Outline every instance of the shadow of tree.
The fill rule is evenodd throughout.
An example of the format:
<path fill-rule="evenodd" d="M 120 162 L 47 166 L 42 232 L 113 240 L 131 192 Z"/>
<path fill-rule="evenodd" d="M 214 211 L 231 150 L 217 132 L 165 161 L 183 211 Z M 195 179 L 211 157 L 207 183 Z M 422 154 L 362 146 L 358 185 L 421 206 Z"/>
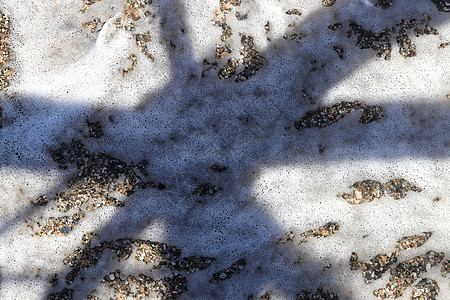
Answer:
<path fill-rule="evenodd" d="M 373 58 L 374 52 L 351 48 L 344 32 L 335 33 L 319 29 L 328 26 L 323 20 L 337 20 L 344 24 L 360 19 L 363 12 L 346 9 L 351 1 L 342 1 L 335 5 L 340 12 L 338 18 L 325 8 L 303 19 L 301 26 L 313 28 L 308 44 L 295 49 L 283 39 L 272 41 L 263 54 L 270 63 L 247 82 L 219 81 L 215 72 L 202 78 L 188 35 L 182 34 L 180 29 L 188 27 L 186 6 L 179 1 L 161 1 L 159 10 L 166 43 L 176 45 L 168 54 L 173 77 L 160 92 L 148 95 L 136 111 L 106 108 L 94 113 L 88 105 L 71 106 L 43 101 L 32 95 L 20 101 L 25 110 L 7 122 L 0 132 L 4 144 L 0 161 L 2 167 L 21 168 L 45 172 L 52 164 L 49 151 L 62 141 L 68 141 L 73 137 L 82 139 L 92 151 L 111 153 L 127 162 L 149 160 L 149 179 L 167 184 L 167 190 L 140 190 L 126 199 L 126 205 L 114 212 L 114 216 L 95 229 L 99 242 L 131 237 L 144 239 L 150 228 L 159 222 L 165 225 L 164 242 L 179 247 L 183 256 L 196 255 L 216 257 L 216 261 L 207 270 L 189 275 L 188 290 L 182 297 L 196 299 L 244 298 L 249 294 L 260 295 L 270 290 L 280 297 L 291 298 L 302 289 L 322 287 L 332 290 L 345 299 L 352 299 L 348 292 L 340 288 L 338 271 L 315 264 L 314 254 L 306 254 L 300 265 L 294 265 L 299 249 L 291 244 L 277 245 L 276 241 L 284 234 L 286 227 L 255 201 L 252 195 L 259 170 L 266 167 L 317 162 L 333 163 L 358 159 L 391 159 L 408 157 L 436 159 L 448 157 L 447 129 L 439 122 L 449 118 L 445 103 L 430 102 L 425 108 L 419 101 L 384 105 L 386 117 L 379 122 L 366 125 L 357 123 L 357 112 L 326 128 L 295 131 L 293 123 L 306 112 L 321 104 L 321 99 L 334 87 Z M 76 299 L 84 297 L 98 286 L 102 277 L 122 266 L 111 254 L 106 254 L 94 268 L 85 271 L 71 285 Z M 380 24 L 408 17 L 421 18 L 422 12 L 436 11 L 430 0 L 413 6 L 397 1 L 398 7 L 363 21 L 366 26 L 380 28 Z M 213 273 L 225 268 L 243 256 L 248 263 L 241 273 L 222 283 L 207 283 Z M 0 236 L 25 219 L 39 213 L 40 208 L 30 206 L 0 224 Z M 83 130 L 86 118 L 98 120 L 104 124 L 105 137 L 98 140 L 85 138 Z M 193 187 L 209 181 L 222 189 L 217 195 L 203 197 L 192 195 Z M 331 47 L 336 43 L 343 43 L 348 53 L 342 61 Z M 224 173 L 215 173 L 208 168 L 214 163 L 219 163 L 229 168 Z M 315 100 L 314 105 L 300 95 L 305 87 Z M 316 59 L 321 68 L 311 75 L 309 63 Z M 434 25 L 447 20 L 445 15 L 434 13 Z M 148 273 L 148 269 L 143 266 L 128 271 Z M 66 268 L 58 274 L 63 278 L 70 268 Z M 319 154 L 320 145 L 326 145 L 325 153 Z M 43 144 L 37 151 L 29 145 Z M 369 103 L 377 103 L 377 99 L 363 99 Z M 60 191 L 60 185 L 47 193 Z M 70 177 L 74 170 L 63 173 Z M 341 263 L 330 258 L 333 265 Z M 81 235 L 79 229 L 71 235 Z M 100 212 L 91 218 L 102 217 Z M 58 290 L 66 285 L 59 283 Z M 48 294 L 55 290 L 49 287 Z"/>

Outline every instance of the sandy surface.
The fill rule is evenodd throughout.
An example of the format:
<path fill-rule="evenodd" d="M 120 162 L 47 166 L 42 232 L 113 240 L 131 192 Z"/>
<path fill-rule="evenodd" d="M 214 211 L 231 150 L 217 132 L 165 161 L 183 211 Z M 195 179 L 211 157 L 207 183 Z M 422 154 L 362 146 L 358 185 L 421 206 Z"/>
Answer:
<path fill-rule="evenodd" d="M 271 299 L 293 299 L 303 290 L 326 290 L 342 299 L 378 299 L 372 292 L 386 286 L 396 265 L 432 250 L 450 259 L 449 148 L 450 47 L 439 46 L 450 41 L 450 13 L 438 10 L 432 0 L 416 1 L 396 0 L 386 10 L 375 6 L 375 0 L 339 0 L 329 8 L 317 1 L 242 0 L 242 4 L 220 6 L 220 0 L 166 0 L 142 1 L 142 7 L 130 8 L 125 0 L 97 1 L 81 12 L 85 0 L 25 1 L 10 0 L 0 3 L 1 12 L 10 17 L 10 31 L 6 41 L 10 50 L 8 61 L 0 67 L 8 66 L 16 73 L 9 86 L 0 91 L 1 122 L 0 135 L 0 299 L 46 299 L 66 288 L 73 290 L 72 299 L 109 299 L 121 296 L 106 285 L 121 271 L 122 276 L 145 274 L 161 285 L 165 278 L 181 278 L 180 294 L 150 292 L 148 299 L 181 294 L 180 299 L 245 299 L 252 294 L 256 300 L 269 292 Z M 364 264 L 379 254 L 393 254 L 400 238 L 433 232 L 422 246 L 400 251 L 396 260 L 379 279 L 365 284 L 362 268 L 350 271 L 349 260 L 353 251 Z M 149 251 L 148 261 L 135 253 L 144 241 L 164 243 L 181 251 L 180 257 L 211 258 L 203 270 L 152 269 L 161 262 L 177 264 L 178 257 Z M 389 61 L 372 49 L 362 49 L 355 31 L 348 37 L 352 22 L 379 35 L 384 28 L 390 28 L 392 51 Z M 440 289 L 437 299 L 450 299 L 450 276 L 440 272 L 444 262 L 427 262 L 400 299 L 409 299 L 415 285 L 424 278 L 435 279 Z M 353 184 L 367 180 L 380 182 L 379 199 L 358 204 L 348 203 L 341 195 L 351 193 Z M 96 261 L 81 268 L 73 280 L 66 280 L 75 267 L 65 259 L 75 250 L 98 246 L 103 252 Z M 402 57 L 397 39 L 402 20 L 416 20 L 405 32 L 415 46 L 415 57 Z M 394 200 L 385 186 L 392 179 L 403 179 L 418 188 Z M 331 116 L 319 126 L 298 129 L 298 119 L 319 113 Z M 301 234 L 333 222 L 340 228 L 324 237 L 303 238 Z M 44 229 L 49 219 L 78 214 L 84 215 L 80 220 L 58 225 L 51 230 Z M 332 116 L 331 108 L 342 101 L 357 103 L 355 110 Z M 131 256 L 119 262 L 113 247 L 131 242 Z M 213 280 L 241 259 L 247 262 L 226 280 Z M 360 122 L 361 114 L 370 107 L 383 111 L 373 122 Z M 230 58 L 239 64 L 235 74 L 225 66 Z M 84 234 L 96 232 L 91 244 L 81 244 Z M 216 45 L 227 45 L 232 53 L 216 53 Z M 414 35 L 414 27 L 436 33 Z M 72 200 L 82 193 L 85 199 L 71 207 Z M 92 30 L 86 23 L 96 19 L 99 25 Z M 338 23 L 343 27 L 332 31 L 328 26 Z M 63 142 L 70 150 L 61 151 Z M 62 153 L 64 162 L 54 153 Z M 84 151 L 75 150 L 82 143 Z M 224 29 L 231 28 L 230 38 Z"/>

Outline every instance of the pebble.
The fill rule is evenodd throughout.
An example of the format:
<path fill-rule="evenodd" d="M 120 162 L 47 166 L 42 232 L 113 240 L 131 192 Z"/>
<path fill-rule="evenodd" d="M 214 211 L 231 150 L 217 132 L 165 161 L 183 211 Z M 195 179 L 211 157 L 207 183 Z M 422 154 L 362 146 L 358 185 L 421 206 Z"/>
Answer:
<path fill-rule="evenodd" d="M 334 234 L 338 231 L 339 231 L 340 226 L 338 222 L 328 222 L 328 223 L 322 226 L 317 229 L 312 229 L 305 232 L 300 235 L 302 239 L 303 240 L 299 243 L 301 244 L 305 242 L 307 238 L 313 237 L 316 238 L 328 237 Z"/>
<path fill-rule="evenodd" d="M 426 243 L 431 236 L 433 232 L 423 232 L 423 233 L 416 235 L 403 237 L 402 239 L 397 242 L 396 248 L 400 251 L 407 250 L 407 249 L 416 248 L 421 246 Z"/>
<path fill-rule="evenodd" d="M 103 24 L 99 18 L 96 18 L 91 21 L 90 21 L 83 23 L 82 27 L 85 28 L 89 29 L 91 33 L 95 33 L 101 30 L 102 27 L 104 23 Z M 101 24 L 101 26 L 97 26 L 100 24 Z M 98 29 L 97 31 L 97 27 L 99 27 Z"/>
<path fill-rule="evenodd" d="M 210 169 L 215 172 L 221 173 L 227 170 L 227 167 L 219 164 L 214 164 L 210 166 Z"/>
<path fill-rule="evenodd" d="M 240 273 L 243 269 L 246 264 L 246 260 L 244 259 L 240 259 L 234 263 L 228 268 L 222 270 L 213 274 L 213 276 L 210 280 L 211 283 L 220 282 L 228 279 L 234 275 Z"/>
<path fill-rule="evenodd" d="M 342 24 L 340 23 L 334 23 L 336 24 L 329 25 L 328 28 L 329 29 L 334 31 L 342 29 Z"/>
<path fill-rule="evenodd" d="M 287 34 L 287 33 L 283 35 L 283 38 L 286 40 L 296 41 L 298 42 L 305 36 L 301 33 L 297 33 Z"/>
<path fill-rule="evenodd" d="M 361 266 L 362 262 L 359 259 L 358 255 L 354 252 L 352 252 L 349 262 L 350 271 L 351 270 L 358 270 Z"/>
<path fill-rule="evenodd" d="M 8 37 L 9 39 L 10 29 L 10 21 L 9 16 L 0 11 L 0 64 L 4 64 L 8 61 L 10 52 L 8 43 L 7 42 Z"/>
<path fill-rule="evenodd" d="M 240 33 L 241 48 L 239 49 L 240 59 L 231 58 L 219 69 L 218 74 L 219 79 L 227 79 L 232 78 L 237 82 L 248 80 L 251 77 L 265 65 L 266 61 L 265 57 L 261 55 L 254 45 L 253 37 L 244 33 Z M 215 12 L 212 21 L 211 21 L 213 25 L 222 29 L 222 33 L 220 37 L 221 41 L 225 41 L 233 35 L 232 27 L 226 22 L 228 13 L 235 7 L 240 5 L 242 1 L 232 0 L 219 0 L 220 7 Z M 220 59 L 234 51 L 230 47 L 228 44 L 216 45 L 215 58 Z M 205 59 L 203 65 L 212 65 L 207 69 L 215 69 L 214 64 L 217 66 L 217 62 L 211 64 Z M 244 17 L 236 11 L 236 18 L 239 20 L 244 20 L 247 16 Z M 239 72 L 236 71 L 239 66 L 243 66 L 243 70 Z M 269 30 L 267 22 L 266 27 L 266 33 Z"/>
<path fill-rule="evenodd" d="M 141 34 L 135 34 L 135 43 L 141 53 L 142 53 L 152 62 L 156 61 L 155 60 L 155 59 L 151 53 L 149 52 L 147 44 L 151 41 L 150 33 L 148 31 L 147 33 Z"/>
<path fill-rule="evenodd" d="M 408 191 L 421 192 L 422 190 L 421 188 L 414 185 L 404 179 L 400 178 L 398 179 L 393 179 L 386 183 L 384 187 L 384 190 L 385 194 L 397 200 L 405 197 Z"/>
<path fill-rule="evenodd" d="M 333 292 L 327 290 L 323 290 L 323 288 L 319 287 L 314 294 L 311 295 L 311 290 L 309 289 L 300 291 L 296 296 L 296 300 L 312 300 L 316 299 L 325 300 L 338 300 L 339 298 L 337 294 Z"/>
<path fill-rule="evenodd" d="M 92 240 L 96 237 L 96 233 L 94 232 L 90 232 L 92 233 L 85 233 L 82 238 L 82 242 L 81 243 L 86 246 L 90 246 L 92 242 Z"/>
<path fill-rule="evenodd" d="M 104 135 L 102 127 L 100 122 L 99 121 L 95 122 L 91 122 L 87 120 L 88 130 L 88 136 L 94 138 L 100 138 Z"/>
<path fill-rule="evenodd" d="M 379 7 L 383 9 L 386 9 L 392 6 L 393 2 L 393 0 L 378 0 L 376 4 L 375 2 L 375 7 Z"/>
<path fill-rule="evenodd" d="M 384 115 L 383 108 L 379 106 L 363 106 L 362 109 L 362 114 L 360 119 L 359 122 L 363 124 L 368 124 L 372 122 L 377 121 L 383 117 Z"/>
<path fill-rule="evenodd" d="M 170 246 L 164 243 L 154 242 L 146 240 L 139 240 L 135 239 L 131 241 L 137 246 L 135 259 L 139 261 L 143 261 L 145 263 L 156 262 L 156 261 L 168 259 L 169 260 L 174 260 L 178 259 L 182 252 L 177 248 L 173 246 Z"/>
<path fill-rule="evenodd" d="M 349 25 L 357 37 L 356 45 L 360 47 L 360 49 L 375 49 L 377 52 L 377 56 L 379 57 L 385 53 L 385 59 L 390 59 L 392 47 L 390 40 L 391 40 L 390 29 L 385 29 L 379 33 L 375 33 L 371 31 L 363 29 L 363 27 L 352 21 Z"/>
<path fill-rule="evenodd" d="M 301 16 L 302 14 L 300 10 L 296 9 L 290 9 L 285 12 L 288 15 L 294 15 Z"/>
<path fill-rule="evenodd" d="M 264 56 L 262 56 L 256 48 L 252 36 L 244 34 L 240 34 L 240 38 L 241 42 L 240 52 L 242 64 L 244 66 L 244 70 L 238 73 L 234 78 L 235 81 L 238 82 L 247 80 L 258 72 L 265 64 L 267 62 Z"/>
<path fill-rule="evenodd" d="M 270 33 L 271 29 L 270 31 L 270 23 L 268 20 L 265 25 L 264 26 L 264 27 L 266 34 Z"/>
<path fill-rule="evenodd" d="M 10 81 L 14 74 L 13 70 L 8 66 L 4 66 L 9 60 L 10 54 L 10 50 L 9 45 L 6 40 L 9 38 L 10 32 L 10 28 L 11 24 L 9 16 L 5 14 L 0 10 L 0 90 L 10 86 Z"/>
<path fill-rule="evenodd" d="M 51 278 L 49 282 L 52 286 L 57 286 L 59 281 L 59 277 L 58 274 L 54 274 Z"/>
<path fill-rule="evenodd" d="M 427 272 L 427 266 L 435 266 L 443 260 L 444 254 L 431 251 L 429 251 L 423 255 L 417 256 L 409 260 L 399 263 L 395 268 L 391 269 L 391 275 L 388 282 L 385 287 L 374 291 L 374 295 L 380 299 L 391 298 L 396 298 L 402 296 L 406 289 L 414 283 L 419 277 L 421 273 Z"/>
<path fill-rule="evenodd" d="M 419 278 L 422 273 L 426 273 L 430 267 L 436 266 L 443 261 L 444 257 L 444 253 L 429 251 L 424 254 L 399 263 L 393 267 L 396 262 L 401 251 L 422 246 L 431 236 L 432 232 L 424 232 L 417 235 L 403 237 L 397 243 L 396 247 L 398 250 L 393 252 L 389 255 L 383 254 L 379 254 L 369 261 L 363 264 L 363 276 L 365 283 L 369 283 L 382 277 L 385 272 L 390 269 L 390 275 L 389 280 L 385 287 L 373 291 L 373 293 L 378 299 L 395 298 L 401 297 L 408 287 L 412 286 Z M 433 279 L 424 278 L 416 285 L 410 299 L 435 299 L 439 290 Z M 349 264 L 351 269 L 356 269 L 358 260 L 356 253 L 352 253 Z M 441 272 L 446 264 L 444 260 Z"/>
<path fill-rule="evenodd" d="M 135 299 L 142 299 L 145 297 L 149 297 L 151 292 L 155 292 L 159 294 L 161 298 L 166 300 L 179 298 L 183 293 L 187 291 L 187 278 L 179 274 L 174 274 L 170 277 L 166 277 L 156 280 L 148 276 L 141 274 L 137 276 L 129 275 L 125 279 L 121 279 L 121 270 L 117 268 L 117 270 L 104 277 L 101 282 L 105 284 L 108 287 L 113 289 L 115 293 Z"/>
<path fill-rule="evenodd" d="M 189 273 L 195 272 L 196 271 L 203 270 L 207 268 L 214 262 L 215 258 L 209 257 L 205 257 L 189 256 L 191 257 L 180 258 L 179 260 L 165 261 L 161 262 L 156 268 L 160 268 L 161 266 L 165 266 L 171 270 L 182 271 Z"/>
<path fill-rule="evenodd" d="M 333 49 L 338 55 L 340 59 L 343 59 L 344 55 L 344 49 L 341 45 L 337 45 L 333 47 Z"/>
<path fill-rule="evenodd" d="M 222 45 L 216 45 L 215 57 L 216 59 L 220 59 L 229 54 L 233 52 L 233 51 L 229 45 L 225 44 L 220 44 Z"/>
<path fill-rule="evenodd" d="M 84 247 L 76 249 L 64 259 L 63 263 L 71 268 L 66 277 L 66 283 L 71 284 L 78 275 L 83 271 L 96 265 L 103 255 L 105 250 L 112 250 L 119 262 L 127 260 L 131 256 L 134 250 L 136 261 L 140 261 L 146 264 L 150 263 L 154 264 L 153 269 L 159 269 L 162 267 L 166 267 L 171 270 L 181 271 L 190 273 L 208 268 L 216 259 L 211 257 L 193 256 L 180 258 L 181 252 L 178 248 L 163 243 L 146 240 L 129 238 L 123 238 L 108 242 L 105 241 L 96 246 L 91 247 L 91 241 L 87 242 L 87 234 L 92 239 L 95 235 L 95 233 L 84 234 L 82 241 Z M 107 276 L 110 281 L 117 281 L 123 283 L 117 273 L 111 273 Z M 182 288 L 177 292 L 181 292 Z"/>
<path fill-rule="evenodd" d="M 36 233 L 38 236 L 49 235 L 67 235 L 84 216 L 84 213 L 80 212 L 81 213 L 76 213 L 72 215 L 59 217 L 52 217 L 48 218 L 45 225 Z"/>
<path fill-rule="evenodd" d="M 356 205 L 356 204 L 360 204 L 364 202 L 369 202 L 380 199 L 383 195 L 383 191 L 384 189 L 383 185 L 379 182 L 374 180 L 366 180 L 357 182 L 351 186 L 353 189 L 351 194 L 343 194 L 342 196 L 348 203 Z"/>
<path fill-rule="evenodd" d="M 96 265 L 98 261 L 101 257 L 105 249 L 106 249 L 105 244 L 100 244 L 102 245 L 91 247 L 79 248 L 75 250 L 63 260 L 64 264 L 69 266 L 71 269 L 65 278 L 66 284 L 70 285 L 79 274 L 84 270 Z"/>
<path fill-rule="evenodd" d="M 240 21 L 246 20 L 248 17 L 248 15 L 244 13 L 238 12 L 236 12 L 235 15 L 236 19 Z"/>
<path fill-rule="evenodd" d="M 36 200 L 32 201 L 29 201 L 33 204 L 31 205 L 40 206 L 44 206 L 48 204 L 48 201 L 45 195 L 43 195 L 39 196 Z"/>
<path fill-rule="evenodd" d="M 76 176 L 69 179 L 67 190 L 57 193 L 55 197 L 50 200 L 56 201 L 56 206 L 60 212 L 66 212 L 70 210 L 77 209 L 79 212 L 70 216 L 54 217 L 50 217 L 47 221 L 45 226 L 37 233 L 39 236 L 44 235 L 66 234 L 70 232 L 81 218 L 88 212 L 104 206 L 111 206 L 120 207 L 124 205 L 124 202 L 111 196 L 111 193 L 118 192 L 126 196 L 133 194 L 137 188 L 143 188 L 150 187 L 159 188 L 165 186 L 160 184 L 158 185 L 152 182 L 144 182 L 138 173 L 146 174 L 145 169 L 147 163 L 142 162 L 135 165 L 129 164 L 106 153 L 90 153 L 85 145 L 78 140 L 73 139 L 69 146 L 63 142 L 58 149 L 52 151 L 52 158 L 62 169 L 66 169 L 68 165 L 75 164 L 77 168 L 77 172 Z M 91 137 L 98 138 L 102 136 L 103 132 L 99 123 L 88 121 L 89 133 Z M 33 202 L 38 203 L 42 203 L 43 195 Z"/>
<path fill-rule="evenodd" d="M 430 17 L 425 14 L 424 19 L 418 21 L 415 19 L 411 19 L 407 21 L 403 19 L 391 28 L 384 28 L 381 32 L 375 33 L 369 30 L 365 30 L 363 27 L 352 21 L 349 25 L 357 37 L 356 45 L 363 49 L 374 49 L 377 53 L 377 57 L 384 55 L 386 60 L 390 59 L 392 47 L 391 41 L 392 37 L 390 33 L 395 34 L 395 38 L 399 47 L 399 53 L 406 58 L 416 56 L 416 46 L 412 43 L 410 38 L 408 35 L 408 31 L 413 30 L 414 35 L 417 37 L 430 34 L 437 35 L 438 31 L 429 25 Z M 351 30 L 349 33 L 349 38 L 351 35 Z"/>
<path fill-rule="evenodd" d="M 126 69 L 123 69 L 123 74 L 121 75 L 125 76 L 129 74 L 134 68 L 137 64 L 137 58 L 135 54 L 131 54 L 129 57 L 129 59 L 131 62 L 131 66 Z"/>
<path fill-rule="evenodd" d="M 293 241 L 295 237 L 295 235 L 293 231 L 290 231 L 285 234 L 285 239 L 288 241 Z"/>
<path fill-rule="evenodd" d="M 95 294 L 97 290 L 95 289 L 91 291 L 88 295 L 86 299 L 89 300 L 99 300 L 101 299 L 93 294 Z"/>
<path fill-rule="evenodd" d="M 447 276 L 450 272 L 450 259 L 448 259 L 444 261 L 443 262 L 441 269 L 441 273 L 442 277 L 447 277 Z"/>
<path fill-rule="evenodd" d="M 225 42 L 224 41 L 229 38 L 233 35 L 232 29 L 228 24 L 224 22 L 221 26 L 222 30 L 222 33 L 220 37 L 221 41 Z"/>
<path fill-rule="evenodd" d="M 80 13 L 85 13 L 89 7 L 95 3 L 96 2 L 101 1 L 99 0 L 83 0 L 83 6 L 80 11 Z"/>
<path fill-rule="evenodd" d="M 197 195 L 201 196 L 208 195 L 212 195 L 216 194 L 219 190 L 216 186 L 210 183 L 203 183 L 205 184 L 201 184 L 195 188 L 192 192 L 193 195 Z"/>
<path fill-rule="evenodd" d="M 343 194 L 342 197 L 344 199 L 349 203 L 354 205 L 372 201 L 377 200 L 386 195 L 392 197 L 397 200 L 405 197 L 407 192 L 410 191 L 420 192 L 423 190 L 418 187 L 413 185 L 404 179 L 400 178 L 389 180 L 384 186 L 381 182 L 373 180 L 366 180 L 357 182 L 350 187 L 354 190 L 349 194 Z"/>
<path fill-rule="evenodd" d="M 336 2 L 336 0 L 322 0 L 322 5 L 326 7 L 330 7 L 334 5 Z"/>
<path fill-rule="evenodd" d="M 261 300 L 269 300 L 273 297 L 271 297 L 271 293 L 269 292 L 267 292 L 265 293 L 258 298 Z"/>
<path fill-rule="evenodd" d="M 146 17 L 150 16 L 154 18 L 155 16 L 150 13 L 147 9 L 147 5 L 151 4 L 153 1 L 130 0 L 126 0 L 122 9 L 122 15 L 115 20 L 114 26 L 119 29 L 123 29 L 127 31 L 135 31 L 137 27 L 134 22 L 138 21 L 142 15 Z M 147 44 L 151 40 L 149 30 L 145 33 L 137 33 L 133 34 L 137 48 L 152 62 L 156 61 L 153 55 L 149 52 Z M 83 23 L 82 27 L 89 29 L 91 33 L 98 33 L 102 28 L 105 22 L 103 22 L 98 18 L 94 18 L 93 20 Z M 135 54 L 128 56 L 131 61 L 131 67 L 122 70 L 124 76 L 128 74 L 137 64 L 137 58 Z M 80 11 L 81 13 L 85 13 L 86 11 L 91 5 L 100 0 L 84 0 L 84 4 Z"/>
<path fill-rule="evenodd" d="M 340 120 L 347 114 L 353 111 L 361 106 L 361 102 L 357 101 L 353 102 L 347 102 L 343 101 L 330 107 L 321 107 L 315 110 L 306 112 L 304 116 L 295 122 L 294 126 L 297 130 L 301 131 L 305 128 L 310 128 L 314 127 L 323 128 L 328 126 Z"/>
<path fill-rule="evenodd" d="M 236 59 L 232 58 L 231 57 L 223 67 L 219 69 L 218 74 L 219 79 L 225 79 L 232 78 L 236 73 L 237 68 L 239 65 L 239 63 Z"/>
<path fill-rule="evenodd" d="M 358 101 L 350 102 L 342 101 L 330 107 L 320 107 L 314 110 L 306 112 L 305 115 L 294 123 L 295 128 L 300 131 L 306 128 L 310 128 L 314 127 L 323 128 L 335 123 L 350 113 L 357 109 L 362 109 L 362 114 L 359 123 L 367 124 L 378 120 L 383 117 L 383 111 L 381 107 L 375 106 L 367 106 Z"/>
<path fill-rule="evenodd" d="M 212 24 L 217 27 L 219 27 L 222 29 L 222 33 L 220 37 L 221 41 L 224 41 L 232 36 L 232 29 L 226 22 L 227 17 L 226 19 L 227 14 L 231 11 L 233 6 L 239 6 L 241 3 L 241 1 L 233 0 L 220 0 L 219 5 L 219 9 L 215 11 L 214 17 L 212 20 Z M 236 16 L 239 20 L 240 15 L 237 14 Z M 245 18 L 241 18 L 241 21 L 242 20 L 248 17 L 245 14 Z"/>
<path fill-rule="evenodd" d="M 431 0 L 436 6 L 439 11 L 444 12 L 450 12 L 450 1 L 446 0 Z"/>
<path fill-rule="evenodd" d="M 410 299 L 413 300 L 436 300 L 440 289 L 436 280 L 431 279 L 427 278 L 424 278 L 416 284 L 413 289 Z"/>
<path fill-rule="evenodd" d="M 65 288 L 62 291 L 54 293 L 52 293 L 48 296 L 47 300 L 72 300 L 73 298 L 73 289 Z"/>
<path fill-rule="evenodd" d="M 393 251 L 390 255 L 384 254 L 378 254 L 372 259 L 367 262 L 362 264 L 363 270 L 362 272 L 365 283 L 369 283 L 382 277 L 385 272 L 388 271 L 391 266 L 396 263 L 399 253 L 398 251 Z"/>

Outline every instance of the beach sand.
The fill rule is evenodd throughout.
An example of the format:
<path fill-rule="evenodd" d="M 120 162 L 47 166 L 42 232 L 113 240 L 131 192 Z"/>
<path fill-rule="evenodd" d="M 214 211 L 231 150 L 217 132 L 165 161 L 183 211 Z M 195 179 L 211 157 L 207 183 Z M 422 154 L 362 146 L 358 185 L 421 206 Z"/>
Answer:
<path fill-rule="evenodd" d="M 404 1 L 346 0 L 328 1 L 224 0 L 83 0 L 27 1 L 1 1 L 0 112 L 0 299 L 141 299 L 308 299 L 373 299 L 398 295 L 402 299 L 450 299 L 450 184 L 450 124 L 450 9 L 445 1 Z"/>

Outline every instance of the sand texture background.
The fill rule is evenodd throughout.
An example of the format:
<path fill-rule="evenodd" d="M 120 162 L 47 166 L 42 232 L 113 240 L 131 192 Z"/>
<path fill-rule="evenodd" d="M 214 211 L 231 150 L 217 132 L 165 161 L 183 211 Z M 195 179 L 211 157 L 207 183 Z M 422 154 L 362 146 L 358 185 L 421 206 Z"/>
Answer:
<path fill-rule="evenodd" d="M 311 290 L 310 297 L 321 287 L 330 299 L 378 299 L 373 293 L 395 279 L 396 265 L 434 250 L 437 257 L 425 259 L 399 299 L 410 299 L 420 286 L 413 289 L 423 278 L 440 286 L 436 299 L 450 299 L 450 232 L 450 155 L 450 17 L 448 1 L 412 1 L 338 0 L 330 7 L 320 1 L 236 0 L 84 0 L 9 0 L 0 2 L 3 22 L 2 47 L 1 81 L 9 85 L 0 91 L 0 299 L 118 299 L 128 293 L 130 299 L 144 295 L 149 299 L 253 299 L 296 299 L 303 290 Z M 371 269 L 367 264 L 353 271 L 348 264 L 353 251 L 364 264 L 381 253 L 398 257 L 377 280 L 363 281 Z M 433 233 L 407 249 L 397 245 L 401 238 L 425 233 Z M 132 281 L 140 274 L 146 275 L 147 285 Z"/>

